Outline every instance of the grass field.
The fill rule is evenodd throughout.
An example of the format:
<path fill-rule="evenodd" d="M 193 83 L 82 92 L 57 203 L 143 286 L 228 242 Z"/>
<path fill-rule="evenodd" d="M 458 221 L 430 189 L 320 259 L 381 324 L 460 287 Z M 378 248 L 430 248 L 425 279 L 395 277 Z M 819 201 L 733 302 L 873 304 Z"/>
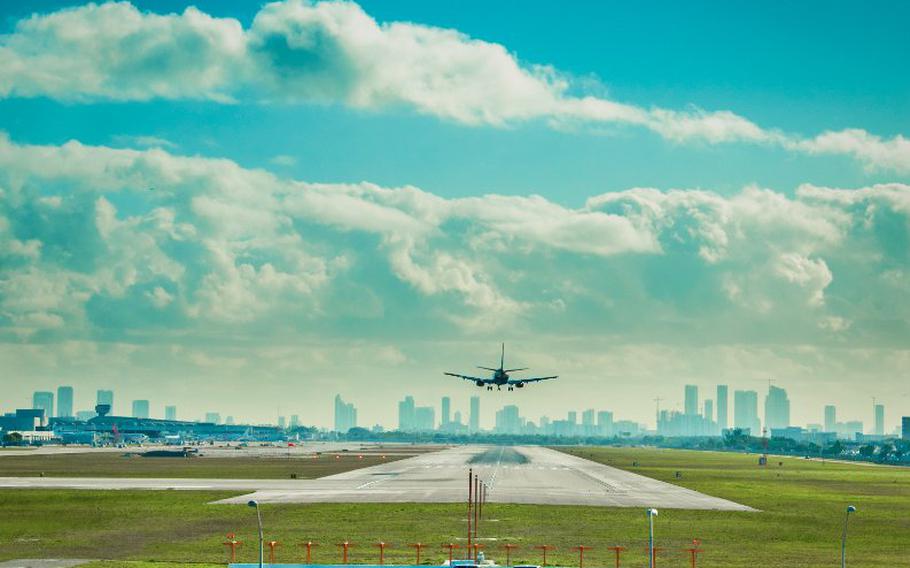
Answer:
<path fill-rule="evenodd" d="M 860 510 L 851 520 L 850 557 L 853 566 L 890 567 L 907 565 L 910 546 L 910 470 L 785 459 L 782 466 L 756 467 L 756 456 L 626 448 L 575 448 L 573 453 L 756 507 L 761 513 L 661 510 L 655 526 L 661 566 L 689 566 L 682 550 L 694 537 L 703 540 L 699 567 L 817 567 L 838 565 L 843 509 L 850 502 Z M 226 492 L 136 491 L 0 490 L 0 559 L 31 557 L 67 557 L 172 562 L 174 566 L 195 562 L 216 564 L 225 560 L 224 535 L 232 530 L 245 544 L 239 558 L 251 562 L 256 556 L 254 514 L 246 507 L 205 504 L 231 494 Z M 428 544 L 422 556 L 428 564 L 443 560 L 442 542 L 458 542 L 465 529 L 463 505 L 389 504 L 263 505 L 266 538 L 279 540 L 278 561 L 299 561 L 304 557 L 299 542 L 310 539 L 323 545 L 314 551 L 314 562 L 338 562 L 340 554 L 334 543 L 347 539 L 355 543 L 350 559 L 358 563 L 376 562 L 377 550 L 371 544 L 381 539 L 394 545 L 386 551 L 386 562 L 413 562 L 413 550 L 405 545 L 417 541 Z M 581 544 L 595 547 L 584 555 L 587 566 L 613 566 L 608 545 L 627 546 L 623 566 L 646 567 L 646 517 L 641 509 L 504 505 L 489 504 L 481 530 L 481 541 L 499 562 L 505 560 L 498 547 L 507 542 L 519 545 L 513 554 L 513 561 L 540 563 L 539 553 L 530 547 L 546 543 L 558 546 L 547 561 L 576 567 L 578 555 L 570 547 Z M 99 563 L 92 568 L 146 568 L 147 564 Z"/>
<path fill-rule="evenodd" d="M 408 456 L 382 455 L 371 453 L 322 454 L 315 457 L 296 457 L 288 459 L 273 457 L 142 457 L 130 452 L 96 452 L 94 453 L 48 454 L 21 456 L 7 456 L 0 458 L 0 477 L 7 476 L 92 477 L 139 477 L 269 479 L 286 479 L 295 473 L 299 479 L 310 479 L 393 461 Z"/>

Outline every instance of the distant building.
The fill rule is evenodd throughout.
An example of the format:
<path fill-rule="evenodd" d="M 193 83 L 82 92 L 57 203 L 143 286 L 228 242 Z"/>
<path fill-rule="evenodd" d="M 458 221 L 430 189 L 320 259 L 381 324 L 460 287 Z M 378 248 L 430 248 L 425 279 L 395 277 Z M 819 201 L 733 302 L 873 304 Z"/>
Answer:
<path fill-rule="evenodd" d="M 884 436 L 885 429 L 884 424 L 884 405 L 880 404 L 874 404 L 874 425 L 873 434 L 877 436 Z"/>
<path fill-rule="evenodd" d="M 698 414 L 698 387 L 695 385 L 685 385 L 684 396 L 684 413 L 689 416 L 694 416 Z"/>
<path fill-rule="evenodd" d="M 111 390 L 98 390 L 96 396 L 96 405 L 109 405 L 112 413 L 113 412 L 114 398 L 114 392 Z"/>
<path fill-rule="evenodd" d="M 165 420 L 176 421 L 177 419 L 177 407 L 173 405 L 168 405 L 170 406 L 165 406 Z"/>
<path fill-rule="evenodd" d="M 352 403 L 345 403 L 340 395 L 336 395 L 334 402 L 334 431 L 341 433 L 346 433 L 352 428 L 357 427 L 357 413 L 356 409 Z"/>
<path fill-rule="evenodd" d="M 707 398 L 704 402 L 704 417 L 706 421 L 713 422 L 714 420 L 714 415 L 713 400 Z"/>
<path fill-rule="evenodd" d="M 48 418 L 55 416 L 54 413 L 54 393 L 46 391 L 36 391 L 33 395 L 33 400 L 32 409 L 40 409 L 44 410 L 44 416 Z"/>
<path fill-rule="evenodd" d="M 856 440 L 857 438 L 861 438 L 864 430 L 862 421 L 847 421 L 840 425 L 839 432 L 842 437 L 852 440 Z"/>
<path fill-rule="evenodd" d="M 613 417 L 613 413 L 609 411 L 599 411 L 597 414 L 597 431 L 598 435 L 608 437 L 613 435 L 614 426 Z M 545 428 L 544 421 L 545 417 L 541 417 L 541 429 Z M 546 423 L 550 423 L 548 419 Z"/>
<path fill-rule="evenodd" d="M 824 408 L 824 428 L 826 432 L 836 432 L 837 430 L 836 407 L 833 405 L 826 405 Z"/>
<path fill-rule="evenodd" d="M 8 413 L 0 416 L 0 431 L 7 432 L 9 431 L 30 432 L 43 427 L 47 424 L 45 410 L 42 408 L 34 408 L 32 409 L 18 409 L 13 413 Z"/>
<path fill-rule="evenodd" d="M 408 394 L 398 405 L 398 430 L 404 432 L 416 431 L 416 420 L 415 403 L 413 397 Z M 472 410 L 473 408 L 473 400 L 472 402 Z"/>
<path fill-rule="evenodd" d="M 150 415 L 150 411 L 149 410 L 150 406 L 148 400 L 134 400 L 132 403 L 132 417 L 142 419 L 148 419 Z"/>
<path fill-rule="evenodd" d="M 441 427 L 443 428 L 447 427 L 450 422 L 451 402 L 449 396 L 444 396 L 441 400 Z"/>
<path fill-rule="evenodd" d="M 458 425 L 462 425 L 462 415 L 461 411 L 455 411 L 454 416 L 453 422 Z"/>
<path fill-rule="evenodd" d="M 567 414 L 567 421 L 573 425 L 577 425 L 577 412 L 575 411 L 569 411 Z"/>
<path fill-rule="evenodd" d="M 230 415 L 226 417 L 225 421 L 225 425 L 233 425 L 235 424 L 235 420 L 233 416 L 231 415 Z"/>
<path fill-rule="evenodd" d="M 901 438 L 904 440 L 910 440 L 910 416 L 904 416 L 901 420 Z"/>
<path fill-rule="evenodd" d="M 415 407 L 414 411 L 415 423 L 415 430 L 423 432 L 427 432 L 435 430 L 435 409 L 431 406 L 424 406 L 420 407 Z"/>
<path fill-rule="evenodd" d="M 479 396 L 472 396 L 470 400 L 469 428 L 470 432 L 475 433 L 480 432 L 480 400 Z"/>
<path fill-rule="evenodd" d="M 216 412 L 208 412 L 205 414 L 205 418 L 204 422 L 214 424 L 220 424 L 221 420 L 220 413 Z"/>
<path fill-rule="evenodd" d="M 284 416 L 279 416 L 278 419 L 278 428 L 282 430 L 286 429 L 287 425 L 286 417 Z"/>
<path fill-rule="evenodd" d="M 73 405 L 74 393 L 73 387 L 69 386 L 60 386 L 57 390 L 57 417 L 68 418 L 73 417 L 74 413 Z"/>
<path fill-rule="evenodd" d="M 289 424 L 292 429 L 300 426 L 300 422 L 299 415 L 295 414 L 291 415 Z"/>
<path fill-rule="evenodd" d="M 765 428 L 770 429 L 780 429 L 787 428 L 790 424 L 790 403 L 785 389 L 773 386 L 769 386 L 769 390 L 765 400 Z"/>
<path fill-rule="evenodd" d="M 94 411 L 90 410 L 84 410 L 80 411 L 77 411 L 75 415 L 76 419 L 80 421 L 87 421 L 93 418 L 97 415 Z"/>
<path fill-rule="evenodd" d="M 595 413 L 594 409 L 588 409 L 582 412 L 582 433 L 587 436 L 591 436 L 596 433 L 595 426 Z"/>
<path fill-rule="evenodd" d="M 519 414 L 519 408 L 515 405 L 507 405 L 495 413 L 495 432 L 502 434 L 519 434 L 521 430 L 521 420 Z"/>
<path fill-rule="evenodd" d="M 717 408 L 717 426 L 721 431 L 728 428 L 728 385 L 718 385 L 716 390 L 717 394 L 716 398 Z"/>
<path fill-rule="evenodd" d="M 758 396 L 756 391 L 734 391 L 734 427 L 741 429 L 748 430 L 752 436 L 761 436 L 761 425 L 758 416 L 757 404 Z"/>

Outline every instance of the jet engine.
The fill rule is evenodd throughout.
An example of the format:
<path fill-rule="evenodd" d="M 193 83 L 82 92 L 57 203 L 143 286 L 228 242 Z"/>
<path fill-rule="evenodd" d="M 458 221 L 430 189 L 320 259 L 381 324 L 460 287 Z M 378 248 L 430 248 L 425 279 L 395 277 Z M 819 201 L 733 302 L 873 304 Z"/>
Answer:
<path fill-rule="evenodd" d="M 475 382 L 478 387 L 482 387 L 484 386 L 484 382 L 479 380 Z"/>
<path fill-rule="evenodd" d="M 515 384 L 516 388 L 522 388 L 524 387 L 524 383 L 523 383 L 520 382 Z"/>

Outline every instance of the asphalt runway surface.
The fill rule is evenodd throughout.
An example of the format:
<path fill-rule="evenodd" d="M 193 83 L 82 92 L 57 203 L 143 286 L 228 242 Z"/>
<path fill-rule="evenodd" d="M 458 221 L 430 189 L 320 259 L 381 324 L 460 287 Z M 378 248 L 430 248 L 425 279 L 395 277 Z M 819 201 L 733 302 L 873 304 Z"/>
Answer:
<path fill-rule="evenodd" d="M 217 502 L 239 504 L 254 499 L 262 503 L 370 502 L 422 502 L 433 503 L 462 502 L 466 500 L 468 470 L 472 469 L 488 485 L 487 498 L 489 502 L 535 504 L 673 508 L 736 511 L 754 511 L 746 506 L 543 447 L 458 446 L 449 449 L 313 480 L 150 479 L 128 478 L 0 478 L 0 487 L 34 488 L 113 489 L 246 490 L 254 492 Z"/>

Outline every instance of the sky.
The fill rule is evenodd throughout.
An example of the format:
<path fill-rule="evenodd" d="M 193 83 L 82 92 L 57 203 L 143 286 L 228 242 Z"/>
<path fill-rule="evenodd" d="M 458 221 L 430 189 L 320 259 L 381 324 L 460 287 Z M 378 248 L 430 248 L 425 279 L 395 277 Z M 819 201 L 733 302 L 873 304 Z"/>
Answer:
<path fill-rule="evenodd" d="M 717 383 L 765 394 L 769 379 L 789 390 L 794 424 L 821 423 L 823 404 L 837 404 L 842 418 L 871 422 L 872 397 L 885 404 L 888 431 L 909 413 L 910 267 L 910 38 L 902 31 L 910 6 L 892 2 L 806 2 L 795 5 L 581 3 L 555 14 L 551 2 L 481 2 L 134 2 L 88 4 L 44 0 L 0 5 L 0 411 L 28 405 L 32 391 L 74 385 L 77 408 L 89 408 L 99 387 L 115 389 L 115 411 L 127 413 L 130 399 L 150 398 L 154 415 L 173 403 L 187 419 L 212 411 L 259 423 L 297 413 L 304 423 L 330 427 L 335 393 L 358 406 L 361 425 L 396 425 L 396 402 L 407 394 L 434 406 L 444 394 L 466 415 L 468 397 L 480 393 L 486 426 L 501 405 L 516 403 L 528 419 L 592 408 L 653 425 L 655 397 L 667 408 L 681 408 L 684 384 L 697 384 L 708 399 Z M 501 341 L 509 363 L 561 378 L 513 393 L 488 393 L 441 374 L 496 362 Z"/>

